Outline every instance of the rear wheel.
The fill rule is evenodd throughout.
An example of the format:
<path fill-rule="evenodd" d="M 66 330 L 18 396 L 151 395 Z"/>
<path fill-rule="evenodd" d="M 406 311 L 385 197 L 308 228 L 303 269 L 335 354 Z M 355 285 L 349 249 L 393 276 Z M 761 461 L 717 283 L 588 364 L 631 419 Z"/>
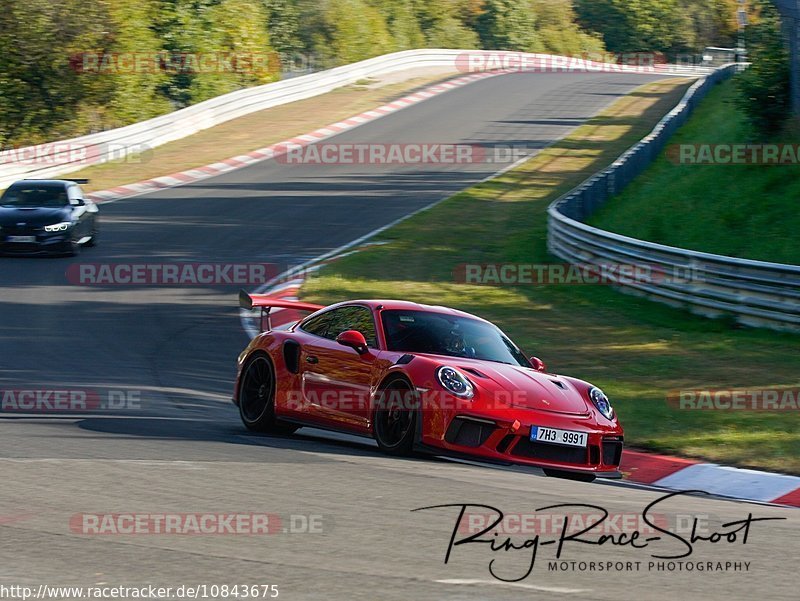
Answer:
<path fill-rule="evenodd" d="M 374 436 L 380 449 L 388 454 L 397 455 L 408 455 L 412 453 L 418 415 L 415 390 L 406 379 L 395 379 L 379 392 L 377 399 L 377 405 L 374 417 Z"/>
<path fill-rule="evenodd" d="M 273 364 L 267 355 L 259 353 L 250 358 L 243 369 L 240 381 L 239 398 L 239 404 L 240 416 L 245 426 L 251 431 L 288 434 L 296 430 L 298 426 L 282 423 L 276 419 L 274 403 L 276 389 L 276 382 Z"/>

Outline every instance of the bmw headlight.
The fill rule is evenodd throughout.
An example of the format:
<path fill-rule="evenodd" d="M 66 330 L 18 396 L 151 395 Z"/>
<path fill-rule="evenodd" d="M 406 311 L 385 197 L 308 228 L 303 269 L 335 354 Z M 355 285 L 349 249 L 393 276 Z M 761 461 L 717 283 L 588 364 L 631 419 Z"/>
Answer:
<path fill-rule="evenodd" d="M 47 232 L 55 232 L 64 231 L 68 230 L 71 225 L 71 222 L 61 222 L 55 224 L 44 226 L 44 230 Z"/>
<path fill-rule="evenodd" d="M 596 387 L 594 387 L 589 390 L 589 396 L 594 405 L 603 416 L 610 420 L 614 418 L 614 411 L 608 398 L 602 390 Z"/>
<path fill-rule="evenodd" d="M 474 389 L 471 383 L 462 372 L 452 367 L 447 366 L 443 366 L 438 368 L 436 373 L 439 383 L 449 392 L 461 398 L 470 399 L 474 396 Z"/>

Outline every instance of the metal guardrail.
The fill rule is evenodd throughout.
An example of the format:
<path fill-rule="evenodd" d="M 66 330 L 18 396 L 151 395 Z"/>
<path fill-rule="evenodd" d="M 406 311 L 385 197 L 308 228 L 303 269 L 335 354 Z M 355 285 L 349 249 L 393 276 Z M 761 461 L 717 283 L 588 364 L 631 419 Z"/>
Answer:
<path fill-rule="evenodd" d="M 258 111 L 319 95 L 368 77 L 388 74 L 407 69 L 450 68 L 454 71 L 472 72 L 465 63 L 465 57 L 478 55 L 507 56 L 552 64 L 554 70 L 580 70 L 595 71 L 614 66 L 588 60 L 539 54 L 473 50 L 423 49 L 398 52 L 319 72 L 303 75 L 256 87 L 238 90 L 156 118 L 123 127 L 72 139 L 25 148 L 0 151 L 0 191 L 18 179 L 52 177 L 76 171 L 92 164 L 120 159 L 193 134 L 197 132 Z M 700 74 L 709 70 L 702 67 L 674 65 L 655 65 L 650 67 L 623 67 L 619 70 L 645 73 L 686 74 Z M 35 160 L 19 161 L 19 157 L 36 156 Z"/>
<path fill-rule="evenodd" d="M 232 92 L 165 115 L 127 126 L 67 140 L 0 152 L 0 190 L 19 179 L 51 177 L 76 171 L 90 164 L 113 160 L 183 138 L 208 128 L 254 112 L 319 95 L 364 78 L 414 67 L 420 68 L 453 65 L 455 59 L 445 51 L 407 51 L 390 54 L 332 69 Z M 12 160 L 21 156 L 35 156 L 37 160 L 22 162 Z"/>
<path fill-rule="evenodd" d="M 627 151 L 609 168 L 597 174 L 551 204 L 548 210 L 548 248 L 551 253 L 570 262 L 597 266 L 620 265 L 639 266 L 642 273 L 659 273 L 667 277 L 619 280 L 620 289 L 711 317 L 730 316 L 742 324 L 800 332 L 800 266 L 743 259 L 683 249 L 640 240 L 595 228 L 582 222 L 610 198 L 617 194 L 648 166 L 664 148 L 669 138 L 687 119 L 697 104 L 715 84 L 731 76 L 737 69 L 737 65 L 727 65 L 693 84 L 679 104 L 658 123 L 651 133 Z"/>

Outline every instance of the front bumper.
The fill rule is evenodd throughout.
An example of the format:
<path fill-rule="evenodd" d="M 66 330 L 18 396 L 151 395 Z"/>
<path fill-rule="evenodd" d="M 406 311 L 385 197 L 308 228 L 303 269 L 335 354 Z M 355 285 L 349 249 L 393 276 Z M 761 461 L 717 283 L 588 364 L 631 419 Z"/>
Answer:
<path fill-rule="evenodd" d="M 61 254 L 71 251 L 71 237 L 70 232 L 44 235 L 37 232 L 31 232 L 24 235 L 35 236 L 36 240 L 33 242 L 8 242 L 5 235 L 0 235 L 0 254 L 7 255 L 18 255 L 23 256 L 38 255 Z"/>
<path fill-rule="evenodd" d="M 477 416 L 462 412 L 453 415 L 447 422 L 444 431 L 423 422 L 419 438 L 422 446 L 440 453 L 474 459 L 509 464 L 515 464 L 595 475 L 596 477 L 621 478 L 619 467 L 624 441 L 622 427 L 604 428 L 595 427 L 586 419 L 567 419 L 525 410 L 510 419 L 505 415 L 499 419 L 483 415 Z M 530 440 L 531 425 L 587 432 L 587 447 L 576 447 Z"/>

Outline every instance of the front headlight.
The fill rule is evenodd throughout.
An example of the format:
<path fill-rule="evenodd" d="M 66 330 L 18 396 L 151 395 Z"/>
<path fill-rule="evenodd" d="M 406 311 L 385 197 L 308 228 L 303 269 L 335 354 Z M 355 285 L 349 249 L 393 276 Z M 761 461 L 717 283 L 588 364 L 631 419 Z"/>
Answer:
<path fill-rule="evenodd" d="M 47 232 L 55 232 L 64 231 L 68 230 L 71 225 L 71 222 L 60 222 L 60 223 L 44 226 L 44 230 Z"/>
<path fill-rule="evenodd" d="M 474 389 L 471 383 L 462 372 L 452 367 L 447 366 L 443 366 L 438 368 L 436 373 L 439 383 L 449 392 L 461 398 L 470 399 L 474 396 Z"/>
<path fill-rule="evenodd" d="M 610 420 L 614 418 L 614 411 L 608 398 L 602 390 L 596 387 L 592 387 L 589 392 L 589 396 L 594 405 L 603 416 Z"/>

